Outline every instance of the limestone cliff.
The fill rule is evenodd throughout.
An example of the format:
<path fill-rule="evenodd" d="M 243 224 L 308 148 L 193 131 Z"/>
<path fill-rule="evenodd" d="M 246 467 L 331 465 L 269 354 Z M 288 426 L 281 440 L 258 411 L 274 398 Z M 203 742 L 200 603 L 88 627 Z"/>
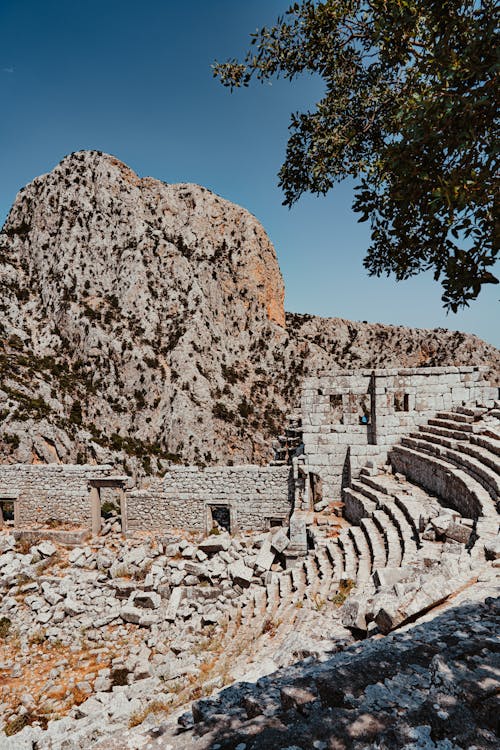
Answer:
<path fill-rule="evenodd" d="M 93 151 L 70 154 L 50 173 L 34 180 L 19 193 L 0 235 L 0 459 L 4 461 L 62 461 L 107 460 L 146 472 L 163 470 L 170 460 L 204 463 L 270 460 L 269 442 L 296 401 L 302 375 L 332 367 L 486 363 L 499 372 L 500 353 L 475 337 L 441 330 L 427 331 L 285 314 L 283 282 L 272 245 L 259 222 L 245 210 L 194 184 L 169 185 L 150 178 L 142 179 L 114 157 Z"/>

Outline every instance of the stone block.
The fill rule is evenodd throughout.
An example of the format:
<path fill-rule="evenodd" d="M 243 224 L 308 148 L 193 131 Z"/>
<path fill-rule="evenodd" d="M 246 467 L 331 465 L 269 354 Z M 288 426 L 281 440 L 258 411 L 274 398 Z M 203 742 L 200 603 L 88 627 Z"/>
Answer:
<path fill-rule="evenodd" d="M 136 607 L 127 603 L 120 611 L 120 615 L 123 620 L 127 622 L 135 624 L 139 624 L 141 619 L 143 615 L 143 610 Z"/>
<path fill-rule="evenodd" d="M 244 564 L 242 560 L 238 560 L 230 565 L 229 564 L 228 570 L 229 574 L 232 579 L 234 584 L 239 585 L 245 588 L 249 586 L 253 577 L 253 571 Z"/>
<path fill-rule="evenodd" d="M 137 607 L 144 609 L 158 609 L 161 603 L 161 597 L 158 593 L 152 592 L 145 592 L 137 591 L 133 594 L 131 602 L 132 606 Z"/>
<path fill-rule="evenodd" d="M 225 534 L 212 534 L 200 542 L 199 547 L 205 554 L 210 555 L 228 549 L 231 541 L 229 535 Z"/>
<path fill-rule="evenodd" d="M 167 609 L 165 613 L 165 620 L 171 622 L 175 621 L 180 604 L 184 595 L 184 588 L 178 587 L 173 589 L 170 596 L 169 603 Z"/>

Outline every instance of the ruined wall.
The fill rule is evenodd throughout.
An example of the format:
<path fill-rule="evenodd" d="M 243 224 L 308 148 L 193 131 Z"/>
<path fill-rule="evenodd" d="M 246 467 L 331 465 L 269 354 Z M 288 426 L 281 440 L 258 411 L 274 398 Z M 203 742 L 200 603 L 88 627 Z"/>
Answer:
<path fill-rule="evenodd" d="M 370 458 L 378 463 L 386 460 L 388 451 L 403 435 L 407 435 L 440 411 L 445 411 L 468 402 L 484 403 L 498 396 L 498 389 L 492 387 L 484 379 L 485 367 L 416 368 L 381 370 L 340 371 L 305 379 L 302 392 L 302 413 L 303 435 L 308 471 L 319 475 L 323 481 L 323 497 L 331 500 L 340 498 L 343 475 L 350 469 L 353 477 Z"/>
<path fill-rule="evenodd" d="M 276 467 L 242 465 L 210 467 L 203 469 L 195 467 L 171 467 L 162 480 L 148 480 L 148 486 L 128 493 L 127 504 L 128 529 L 160 529 L 174 526 L 205 531 L 208 521 L 208 506 L 217 504 L 229 507 L 231 518 L 231 530 L 266 529 L 270 518 L 288 519 L 293 498 L 293 491 L 290 466 Z"/>
<path fill-rule="evenodd" d="M 88 483 L 88 479 L 108 476 L 111 472 L 111 466 L 37 464 L 31 465 L 15 464 L 13 465 L 0 465 L 0 498 L 5 496 L 16 498 L 16 526 L 23 527 L 39 524 L 43 524 L 52 519 L 84 526 L 91 526 L 91 504 Z"/>
<path fill-rule="evenodd" d="M 288 519 L 291 509 L 293 490 L 290 468 L 243 465 L 200 469 L 196 467 L 172 467 L 163 478 L 147 478 L 140 489 L 126 490 L 127 525 L 130 530 L 154 530 L 175 527 L 204 531 L 209 523 L 208 506 L 217 504 L 227 506 L 230 511 L 232 529 L 265 529 L 270 518 Z M 16 526 L 21 528 L 44 523 L 52 519 L 90 527 L 92 518 L 89 479 L 109 477 L 113 469 L 109 466 L 51 465 L 17 465 L 0 465 L 0 497 L 16 499 Z"/>

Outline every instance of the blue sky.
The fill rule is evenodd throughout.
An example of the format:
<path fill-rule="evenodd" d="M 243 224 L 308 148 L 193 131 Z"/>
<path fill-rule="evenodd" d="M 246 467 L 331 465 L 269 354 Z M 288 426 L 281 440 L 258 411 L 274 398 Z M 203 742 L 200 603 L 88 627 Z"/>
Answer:
<path fill-rule="evenodd" d="M 453 316 L 442 311 L 439 288 L 428 275 L 397 284 L 391 279 L 368 278 L 361 261 L 369 240 L 367 225 L 358 223 L 351 210 L 352 184 L 345 182 L 324 198 L 306 196 L 290 210 L 283 207 L 276 175 L 284 156 L 290 112 L 313 106 L 321 95 L 321 84 L 309 76 L 291 85 L 286 82 L 260 85 L 231 94 L 212 78 L 211 62 L 241 56 L 247 48 L 249 33 L 272 20 L 289 5 L 285 0 L 192 0 L 188 3 L 165 0 L 0 0 L 0 180 L 0 224 L 4 220 L 19 188 L 38 175 L 51 170 L 66 153 L 82 149 L 97 149 L 114 154 L 143 176 L 148 175 L 170 182 L 196 182 L 247 208 L 259 218 L 274 243 L 286 285 L 286 306 L 289 311 L 431 328 L 440 326 L 474 333 L 500 347 L 499 287 L 489 287 L 470 309 Z"/>

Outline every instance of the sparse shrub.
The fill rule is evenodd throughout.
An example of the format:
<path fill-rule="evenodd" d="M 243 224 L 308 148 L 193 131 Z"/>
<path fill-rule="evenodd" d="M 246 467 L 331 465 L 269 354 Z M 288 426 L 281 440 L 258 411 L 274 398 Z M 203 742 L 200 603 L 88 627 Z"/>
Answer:
<path fill-rule="evenodd" d="M 129 670 L 125 668 L 116 668 L 111 671 L 110 678 L 113 686 L 125 686 L 128 684 L 127 677 L 128 679 Z"/>
<path fill-rule="evenodd" d="M 333 604 L 338 607 L 342 606 L 348 597 L 350 593 L 355 586 L 355 582 L 351 579 L 340 580 L 339 586 L 339 590 L 337 594 L 333 597 Z"/>
<path fill-rule="evenodd" d="M 234 415 L 232 411 L 230 411 L 224 403 L 219 401 L 214 404 L 212 411 L 214 418 L 220 419 L 224 421 L 229 422 L 233 421 Z"/>
<path fill-rule="evenodd" d="M 152 714 L 167 713 L 171 710 L 171 706 L 168 702 L 160 700 L 153 700 L 143 708 L 132 713 L 129 719 L 129 728 L 132 728 L 141 724 L 142 724 L 147 717 Z"/>
<path fill-rule="evenodd" d="M 18 733 L 27 726 L 31 724 L 33 720 L 28 713 L 17 717 L 6 724 L 3 730 L 6 736 L 12 736 Z"/>
<path fill-rule="evenodd" d="M 277 619 L 277 621 L 267 618 L 264 622 L 262 628 L 262 634 L 268 634 L 272 639 L 276 634 L 277 630 L 280 625 L 282 621 Z"/>
<path fill-rule="evenodd" d="M 2 617 L 1 619 L 0 617 L 0 638 L 3 639 L 7 638 L 10 630 L 11 624 L 12 624 L 10 619 L 6 617 Z"/>

